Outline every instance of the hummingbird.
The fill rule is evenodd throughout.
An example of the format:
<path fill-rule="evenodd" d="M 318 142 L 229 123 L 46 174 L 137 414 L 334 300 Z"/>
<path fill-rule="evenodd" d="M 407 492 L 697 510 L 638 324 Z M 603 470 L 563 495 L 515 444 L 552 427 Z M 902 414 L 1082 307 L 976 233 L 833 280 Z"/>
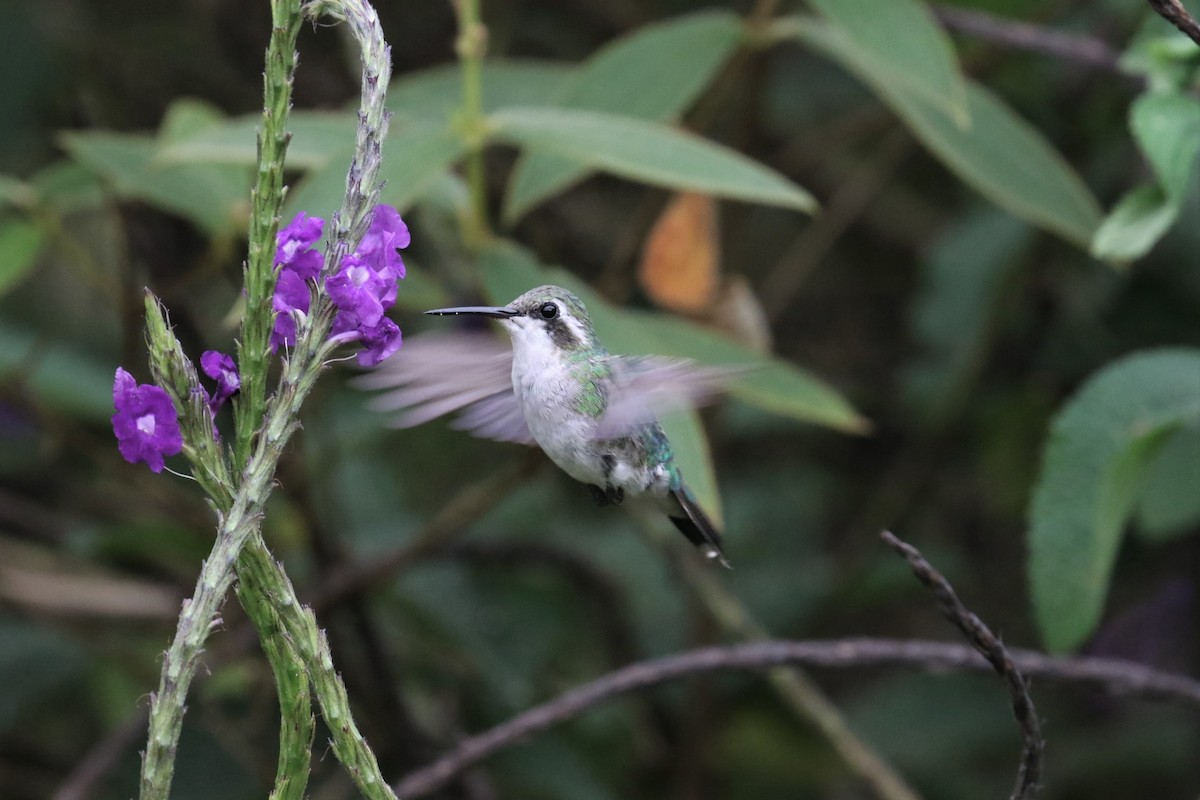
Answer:
<path fill-rule="evenodd" d="M 483 333 L 431 334 L 416 337 L 359 382 L 367 388 L 389 389 L 372 404 L 379 410 L 404 412 L 395 421 L 395 427 L 410 427 L 456 411 L 455 426 L 485 438 L 535 445 L 572 478 L 587 485 L 598 505 L 630 505 L 664 512 L 673 525 L 708 558 L 729 567 L 717 527 L 699 506 L 674 461 L 671 445 L 656 416 L 664 411 L 697 406 L 716 395 L 733 371 L 699 366 L 692 361 L 655 356 L 611 355 L 598 338 L 583 302 L 567 290 L 550 284 L 527 291 L 505 306 L 466 306 L 427 310 L 429 316 L 467 315 L 498 320 L 511 338 L 511 346 Z"/>

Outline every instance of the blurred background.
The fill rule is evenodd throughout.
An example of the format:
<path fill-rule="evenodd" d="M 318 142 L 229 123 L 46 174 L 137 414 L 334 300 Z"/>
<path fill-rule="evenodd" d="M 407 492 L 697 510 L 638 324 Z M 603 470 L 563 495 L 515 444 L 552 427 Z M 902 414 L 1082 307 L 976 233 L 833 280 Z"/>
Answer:
<path fill-rule="evenodd" d="M 594 175 L 512 213 L 517 150 L 502 145 L 485 151 L 488 209 L 497 232 L 521 245 L 522 259 L 563 268 L 614 305 L 690 319 L 755 352 L 772 352 L 840 396 L 844 414 L 774 414 L 738 398 L 703 413 L 733 571 L 715 576 L 773 638 L 872 636 L 954 639 L 931 600 L 877 535 L 886 526 L 917 545 L 1010 645 L 1039 648 L 1025 571 L 1028 510 L 1051 420 L 1088 376 L 1123 355 L 1152 347 L 1200 344 L 1200 212 L 1196 190 L 1146 255 L 1119 266 L 1092 258 L 1078 234 L 1151 172 L 1128 131 L 1128 109 L 1146 83 L 1116 61 L 1136 37 L 1171 31 L 1134 0 L 975 0 L 937 8 L 964 71 L 1027 121 L 1099 202 L 1079 223 L 1018 217 L 969 184 L 869 85 L 809 46 L 732 43 L 674 111 L 660 115 L 777 170 L 821 201 L 821 214 L 684 195 L 611 175 Z M 193 482 L 121 461 L 110 429 L 112 372 L 121 364 L 145 381 L 141 288 L 162 297 L 188 353 L 233 349 L 244 246 L 250 169 L 238 163 L 187 163 L 165 177 L 146 152 L 197 121 L 256 114 L 260 107 L 269 4 L 237 0 L 0 2 L 0 190 L 0 798 L 120 798 L 134 795 L 147 706 L 178 611 L 211 544 L 214 518 Z M 623 512 L 594 506 L 588 491 L 526 448 L 475 440 L 441 423 L 389 431 L 339 365 L 323 376 L 282 467 L 264 533 L 326 630 L 361 726 L 388 776 L 397 780 L 461 739 L 625 663 L 729 639 L 685 580 L 676 559 L 692 557 L 682 538 L 656 545 Z M 436 796 L 451 798 L 844 798 L 876 796 L 758 675 L 696 677 L 608 704 L 493 758 Z M 924 798 L 1006 797 L 1020 742 L 995 676 L 874 669 L 813 672 L 853 729 Z M 1195 798 L 1200 782 L 1200 720 L 1189 709 L 1034 683 L 1048 744 L 1042 798 Z M 231 596 L 189 699 L 173 797 L 260 798 L 272 785 L 278 720 L 270 671 Z M 1197 675 L 1199 525 L 1185 513 L 1157 534 L 1123 539 L 1100 628 L 1079 649 Z M 540 80 L 569 79 L 596 54 L 665 22 L 712 8 L 757 22 L 794 11 L 790 4 L 669 0 L 484 3 L 489 58 L 538 60 Z M 407 185 L 395 174 L 383 199 L 399 204 L 414 233 L 394 318 L 408 336 L 454 322 L 421 318 L 420 309 L 482 299 L 479 261 L 461 232 L 461 182 L 449 174 Z M 455 105 L 402 87 L 454 86 L 455 11 L 450 2 L 378 2 L 394 63 L 396 123 L 385 159 L 406 151 L 405 97 L 443 124 Z M 357 104 L 357 55 L 340 30 L 303 27 L 294 108 L 341 113 Z M 994 32 L 1013 19 L 1076 37 L 1062 53 L 1018 48 Z M 310 796 L 355 797 L 318 727 Z M 613 83 L 612 111 L 659 84 L 652 69 L 642 85 Z M 316 157 L 298 161 L 293 184 L 316 183 Z M 344 172 L 349 137 L 324 154 Z M 486 105 L 522 88 L 510 79 L 485 96 Z M 549 102 L 531 77 L 522 103 Z M 1200 474 L 1184 471 L 1181 483 L 1200 491 Z M 1033 162 L 1011 152 L 1011 172 Z"/>

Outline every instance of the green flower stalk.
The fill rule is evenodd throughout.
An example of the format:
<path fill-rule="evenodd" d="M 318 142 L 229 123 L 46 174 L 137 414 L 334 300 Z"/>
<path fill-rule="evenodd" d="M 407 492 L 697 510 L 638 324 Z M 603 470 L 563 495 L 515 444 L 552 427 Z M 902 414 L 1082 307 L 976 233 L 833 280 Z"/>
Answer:
<path fill-rule="evenodd" d="M 352 718 L 345 689 L 335 670 L 327 642 L 311 611 L 302 607 L 284 570 L 270 555 L 261 537 L 261 521 L 282 451 L 297 428 L 300 408 L 323 368 L 345 343 L 359 344 L 359 363 L 376 363 L 400 346 L 400 330 L 383 314 L 392 305 L 404 267 L 397 250 L 408 245 L 408 231 L 394 209 L 378 205 L 381 153 L 389 119 L 383 102 L 390 77 L 390 57 L 375 11 L 363 0 L 319 0 L 302 6 L 295 0 L 272 0 L 273 27 L 264 82 L 265 99 L 257 178 L 252 197 L 245 317 L 239 346 L 240 372 L 230 357 L 210 350 L 201 359 L 202 372 L 217 383 L 211 395 L 171 330 L 166 309 L 147 291 L 147 340 L 154 385 L 141 385 L 119 368 L 114 386 L 114 427 L 123 457 L 161 471 L 164 457 L 182 452 L 217 515 L 217 534 L 211 553 L 203 564 L 192 597 L 183 604 L 173 641 L 164 656 L 158 689 L 151 697 L 149 733 L 142 766 L 142 800 L 165 800 L 169 793 L 187 694 L 207 637 L 221 622 L 218 611 L 236 580 L 238 597 L 256 627 L 276 680 L 281 709 L 280 752 L 272 799 L 301 800 L 306 790 L 314 727 L 310 692 L 315 693 L 333 737 L 333 749 L 364 795 L 373 800 L 395 800 Z M 322 232 L 323 221 L 301 214 L 281 231 L 279 225 L 296 36 L 303 15 L 327 14 L 348 24 L 362 51 L 363 70 L 360 124 L 343 203 L 332 219 L 323 256 L 311 248 Z M 240 391 L 234 399 L 235 436 L 231 447 L 221 442 L 213 420 L 220 405 Z M 270 352 L 283 350 L 278 382 L 270 395 L 266 391 Z"/>

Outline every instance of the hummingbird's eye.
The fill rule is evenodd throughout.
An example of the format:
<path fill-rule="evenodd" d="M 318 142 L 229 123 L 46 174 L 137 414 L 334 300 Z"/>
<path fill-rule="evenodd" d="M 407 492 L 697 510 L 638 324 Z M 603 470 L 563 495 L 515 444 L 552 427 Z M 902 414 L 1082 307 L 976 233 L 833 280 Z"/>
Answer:
<path fill-rule="evenodd" d="M 555 318 L 558 314 L 558 306 L 550 301 L 541 305 L 538 309 L 538 313 L 543 319 L 550 320 Z"/>

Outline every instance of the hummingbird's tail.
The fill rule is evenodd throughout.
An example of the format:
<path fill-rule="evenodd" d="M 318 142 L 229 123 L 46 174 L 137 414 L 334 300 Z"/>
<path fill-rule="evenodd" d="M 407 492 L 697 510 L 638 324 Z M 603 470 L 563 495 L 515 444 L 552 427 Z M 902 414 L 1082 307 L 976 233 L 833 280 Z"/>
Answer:
<path fill-rule="evenodd" d="M 723 551 L 720 533 L 684 487 L 672 490 L 671 494 L 678 504 L 683 514 L 669 513 L 669 519 L 681 533 L 699 549 L 707 558 L 716 560 L 726 568 L 732 568 Z"/>

